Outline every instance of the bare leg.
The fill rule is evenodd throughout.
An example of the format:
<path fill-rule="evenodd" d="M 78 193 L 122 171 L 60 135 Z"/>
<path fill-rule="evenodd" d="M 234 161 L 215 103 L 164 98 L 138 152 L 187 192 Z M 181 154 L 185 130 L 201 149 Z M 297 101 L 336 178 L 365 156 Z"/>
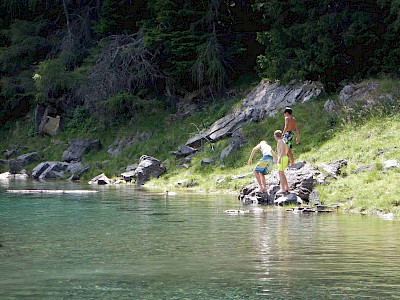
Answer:
<path fill-rule="evenodd" d="M 293 165 L 294 163 L 294 157 L 291 149 L 289 148 L 288 152 L 289 162 L 289 166 Z"/>
<path fill-rule="evenodd" d="M 279 176 L 280 180 L 281 192 L 284 193 L 289 191 L 289 188 L 286 176 L 285 177 L 284 171 L 278 171 Z"/>
<path fill-rule="evenodd" d="M 254 174 L 258 184 L 259 190 L 261 193 L 263 190 L 261 175 L 259 172 L 255 171 L 254 170 Z"/>
<path fill-rule="evenodd" d="M 261 192 L 265 192 L 267 191 L 266 186 L 266 180 L 264 174 L 259 173 L 261 174 L 259 174 L 260 178 L 261 184 L 262 187 Z"/>

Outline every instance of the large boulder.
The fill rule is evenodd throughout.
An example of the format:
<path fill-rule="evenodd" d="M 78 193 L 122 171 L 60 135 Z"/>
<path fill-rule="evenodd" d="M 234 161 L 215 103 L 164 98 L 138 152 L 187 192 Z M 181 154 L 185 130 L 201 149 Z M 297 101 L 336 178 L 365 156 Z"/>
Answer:
<path fill-rule="evenodd" d="M 340 91 L 339 96 L 339 101 L 343 106 L 347 106 L 352 104 L 355 102 L 359 102 L 365 100 L 366 95 L 367 95 L 378 88 L 379 84 L 376 82 L 364 82 L 359 84 L 347 85 Z"/>
<path fill-rule="evenodd" d="M 60 126 L 60 116 L 53 117 L 47 116 L 47 121 L 43 126 L 43 132 L 53 136 L 56 135 Z"/>
<path fill-rule="evenodd" d="M 138 166 L 135 170 L 135 173 L 134 178 L 137 180 L 135 181 L 137 186 L 143 185 L 143 184 L 151 179 L 151 177 L 157 178 L 166 172 L 166 168 L 162 165 L 160 161 L 155 158 L 146 155 L 142 155 L 140 158 Z"/>
<path fill-rule="evenodd" d="M 187 146 L 194 147 L 198 147 L 202 146 L 205 142 L 214 142 L 227 136 L 230 136 L 233 132 L 247 123 L 252 119 L 253 109 L 248 109 L 242 110 L 238 109 L 230 114 L 229 114 L 218 120 L 207 129 L 204 131 L 189 139 L 186 143 Z"/>
<path fill-rule="evenodd" d="M 46 134 L 53 135 L 57 134 L 58 130 L 60 126 L 60 117 L 58 109 L 55 106 L 42 104 L 37 104 L 35 111 L 35 123 L 37 131 L 41 134 Z"/>
<path fill-rule="evenodd" d="M 236 109 L 231 113 L 218 120 L 208 128 L 200 132 L 186 142 L 186 145 L 192 147 L 198 147 L 207 142 L 213 142 L 231 135 L 238 129 L 250 122 L 256 122 L 264 119 L 269 116 L 273 115 L 284 107 L 294 105 L 292 104 L 306 102 L 322 93 L 323 89 L 321 84 L 309 81 L 301 83 L 293 82 L 289 84 L 285 85 L 263 81 L 247 95 L 243 102 L 241 107 Z"/>
<path fill-rule="evenodd" d="M 17 174 L 29 164 L 36 161 L 41 161 L 42 157 L 39 153 L 35 152 L 31 153 L 29 153 L 21 155 L 13 159 L 8 162 L 9 163 L 10 173 Z"/>
<path fill-rule="evenodd" d="M 61 162 L 42 162 L 32 170 L 32 177 L 38 179 L 55 179 L 64 177 L 66 173 L 69 163 Z"/>
<path fill-rule="evenodd" d="M 45 161 L 47 162 L 42 162 L 35 167 L 32 172 L 32 177 L 36 179 L 53 179 L 62 178 L 69 175 L 71 180 L 79 180 L 80 176 L 84 173 L 90 169 L 88 167 L 84 167 L 81 162 L 72 162 L 72 163 L 52 161 Z"/>
<path fill-rule="evenodd" d="M 91 139 L 79 140 L 81 139 L 73 139 L 68 142 L 69 148 L 65 151 L 64 152 L 62 157 L 62 161 L 66 162 L 70 162 L 75 161 L 75 162 L 80 161 L 83 155 L 84 154 L 89 152 L 93 150 L 97 150 L 101 149 L 102 145 L 101 146 L 100 140 L 96 139 L 95 140 Z"/>

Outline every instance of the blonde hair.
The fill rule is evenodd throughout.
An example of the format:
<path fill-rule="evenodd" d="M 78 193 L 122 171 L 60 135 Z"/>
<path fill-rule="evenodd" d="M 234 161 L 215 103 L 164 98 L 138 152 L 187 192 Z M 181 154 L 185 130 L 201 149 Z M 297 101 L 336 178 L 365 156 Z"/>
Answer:
<path fill-rule="evenodd" d="M 281 130 L 277 130 L 274 132 L 274 136 L 275 136 L 279 138 L 283 137 L 282 136 L 282 131 Z"/>

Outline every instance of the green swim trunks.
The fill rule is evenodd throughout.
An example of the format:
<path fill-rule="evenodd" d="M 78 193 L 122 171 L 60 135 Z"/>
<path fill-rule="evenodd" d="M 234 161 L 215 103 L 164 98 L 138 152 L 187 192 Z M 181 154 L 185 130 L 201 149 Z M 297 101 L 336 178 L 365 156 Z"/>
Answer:
<path fill-rule="evenodd" d="M 278 163 L 278 171 L 285 171 L 286 167 L 287 168 L 289 161 L 288 155 L 287 157 L 286 155 L 281 157 L 281 161 L 282 162 Z"/>

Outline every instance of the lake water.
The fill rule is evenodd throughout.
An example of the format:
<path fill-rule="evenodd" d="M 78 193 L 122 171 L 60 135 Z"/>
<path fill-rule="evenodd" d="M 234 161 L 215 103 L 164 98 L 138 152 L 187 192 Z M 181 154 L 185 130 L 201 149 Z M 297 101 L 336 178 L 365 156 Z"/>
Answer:
<path fill-rule="evenodd" d="M 287 212 L 283 209 L 257 206 L 240 206 L 235 195 L 211 195 L 181 194 L 167 196 L 131 186 L 95 187 L 62 183 L 0 182 L 0 299 L 379 299 L 400 299 L 400 222 L 383 220 L 379 217 L 330 213 L 306 214 Z M 98 194 L 30 194 L 8 193 L 8 189 L 98 189 Z M 223 211 L 236 209 L 250 210 L 243 214 L 230 214 Z"/>

